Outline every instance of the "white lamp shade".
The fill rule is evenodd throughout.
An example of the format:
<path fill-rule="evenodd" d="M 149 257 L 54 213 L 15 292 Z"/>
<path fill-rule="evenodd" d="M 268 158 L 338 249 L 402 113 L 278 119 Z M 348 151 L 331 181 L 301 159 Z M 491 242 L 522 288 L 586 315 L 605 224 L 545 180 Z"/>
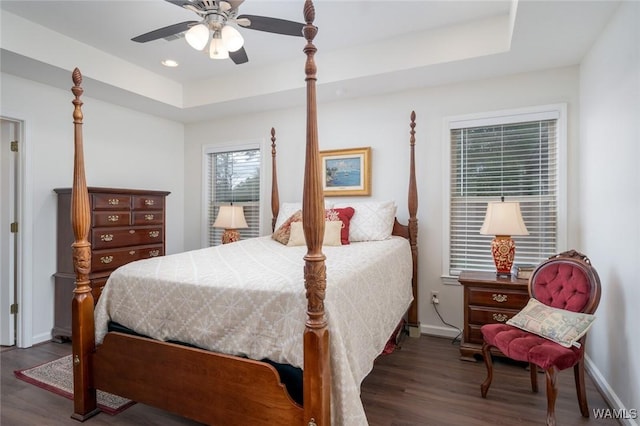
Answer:
<path fill-rule="evenodd" d="M 498 235 L 502 236 L 525 235 L 530 235 L 524 223 L 521 212 L 519 202 L 511 202 L 499 201 L 497 202 L 489 202 L 487 208 L 485 219 L 480 231 L 481 235 Z"/>
<path fill-rule="evenodd" d="M 203 50 L 205 47 L 209 39 L 209 31 L 208 27 L 203 24 L 199 24 L 192 27 L 186 32 L 185 37 L 186 40 L 190 46 L 197 50 Z"/>
<path fill-rule="evenodd" d="M 219 32 L 216 32 L 213 37 L 210 44 L 209 51 L 209 55 L 211 59 L 228 59 L 229 55 L 228 51 L 221 37 Z"/>
<path fill-rule="evenodd" d="M 236 206 L 231 205 L 227 206 L 221 206 L 219 210 L 218 215 L 213 225 L 213 227 L 219 228 L 232 229 L 248 228 L 244 215 L 242 206 Z"/>
<path fill-rule="evenodd" d="M 221 36 L 225 46 L 229 52 L 234 52 L 240 49 L 244 45 L 244 40 L 241 34 L 238 30 L 233 27 L 229 25 L 225 25 L 221 31 Z"/>

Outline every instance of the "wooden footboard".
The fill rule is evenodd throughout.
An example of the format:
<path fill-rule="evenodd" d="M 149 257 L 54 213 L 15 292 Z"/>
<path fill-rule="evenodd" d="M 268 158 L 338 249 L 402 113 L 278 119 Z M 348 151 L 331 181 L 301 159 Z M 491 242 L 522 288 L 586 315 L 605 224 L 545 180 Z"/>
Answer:
<path fill-rule="evenodd" d="M 274 367 L 265 363 L 184 346 L 115 332 L 109 332 L 93 357 L 93 381 L 96 388 L 146 404 L 165 409 L 183 416 L 206 424 L 235 425 L 302 425 L 303 409 L 290 398 Z"/>

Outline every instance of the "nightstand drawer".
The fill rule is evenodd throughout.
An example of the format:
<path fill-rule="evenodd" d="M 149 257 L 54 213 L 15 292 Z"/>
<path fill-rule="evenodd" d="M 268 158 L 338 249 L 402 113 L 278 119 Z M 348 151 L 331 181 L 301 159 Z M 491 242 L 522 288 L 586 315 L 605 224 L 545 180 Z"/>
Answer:
<path fill-rule="evenodd" d="M 479 324 L 481 325 L 495 323 L 506 323 L 507 320 L 517 314 L 518 310 L 511 310 L 495 308 L 489 308 L 474 306 L 470 306 L 468 309 L 468 320 L 469 324 Z"/>
<path fill-rule="evenodd" d="M 529 295 L 521 291 L 503 288 L 490 289 L 484 288 L 479 288 L 469 287 L 468 301 L 469 305 L 476 305 L 496 307 L 510 309 L 520 309 L 529 301 Z"/>

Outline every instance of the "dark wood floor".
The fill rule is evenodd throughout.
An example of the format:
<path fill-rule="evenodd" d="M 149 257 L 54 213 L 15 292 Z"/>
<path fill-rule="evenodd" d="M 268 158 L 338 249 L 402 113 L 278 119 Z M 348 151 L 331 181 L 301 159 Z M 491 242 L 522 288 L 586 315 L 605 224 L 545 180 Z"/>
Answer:
<path fill-rule="evenodd" d="M 458 360 L 458 347 L 448 339 L 423 336 L 418 339 L 404 339 L 401 349 L 378 359 L 372 373 L 365 380 L 362 387 L 362 397 L 371 426 L 448 425 L 462 426 L 491 425 L 543 425 L 546 412 L 544 375 L 540 373 L 539 382 L 540 393 L 534 394 L 530 392 L 529 373 L 519 366 L 497 361 L 495 365 L 494 380 L 487 399 L 481 399 L 479 385 L 484 379 L 486 370 L 483 362 L 474 363 Z M 79 425 L 69 417 L 73 409 L 71 401 L 16 379 L 12 371 L 37 365 L 70 353 L 70 344 L 45 343 L 28 349 L 17 349 L 0 352 L 1 376 L 0 424 L 9 426 L 34 425 Z M 118 425 L 195 425 L 196 423 L 141 404 L 137 404 L 117 416 L 110 416 L 102 413 L 86 422 L 87 426 Z M 560 372 L 558 397 L 556 408 L 558 426 L 587 425 L 616 425 L 618 421 L 580 417 L 571 370 Z M 588 377 L 587 390 L 590 410 L 608 407 Z"/>

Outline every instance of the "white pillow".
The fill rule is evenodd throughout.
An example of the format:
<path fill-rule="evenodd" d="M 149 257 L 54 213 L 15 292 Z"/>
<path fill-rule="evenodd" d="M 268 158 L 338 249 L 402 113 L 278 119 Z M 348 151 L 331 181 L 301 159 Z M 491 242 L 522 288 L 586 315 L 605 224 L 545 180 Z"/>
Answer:
<path fill-rule="evenodd" d="M 323 242 L 323 246 L 341 246 L 341 237 L 342 221 L 326 221 L 325 226 Z M 297 246 L 306 245 L 306 240 L 304 234 L 302 222 L 292 222 L 290 236 L 287 246 Z"/>
<path fill-rule="evenodd" d="M 298 210 L 302 210 L 302 202 L 285 202 L 281 204 L 278 215 L 275 225 L 274 229 L 278 229 L 286 220 Z M 333 208 L 333 203 L 328 202 L 325 199 L 325 209 Z"/>
<path fill-rule="evenodd" d="M 343 203 L 336 203 L 333 208 L 338 208 L 351 207 L 356 211 L 350 221 L 349 238 L 351 242 L 383 240 L 388 239 L 391 235 L 393 228 L 397 207 L 393 201 L 387 201 L 383 202 L 365 202 Z"/>

